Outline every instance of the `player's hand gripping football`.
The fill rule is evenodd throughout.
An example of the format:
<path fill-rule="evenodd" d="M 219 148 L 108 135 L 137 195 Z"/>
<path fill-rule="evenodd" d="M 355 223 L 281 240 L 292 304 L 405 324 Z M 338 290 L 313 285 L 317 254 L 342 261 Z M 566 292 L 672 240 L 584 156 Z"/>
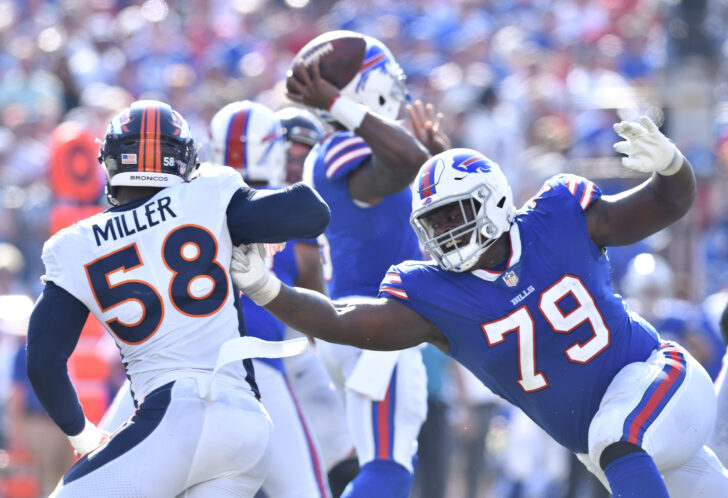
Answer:
<path fill-rule="evenodd" d="M 644 173 L 656 172 L 662 175 L 667 176 L 677 173 L 683 162 L 683 155 L 671 141 L 661 133 L 652 120 L 646 116 L 641 116 L 640 123 L 625 121 L 614 124 L 614 131 L 626 140 L 614 144 L 614 150 L 627 156 L 621 159 L 625 167 Z"/>
<path fill-rule="evenodd" d="M 232 259 L 230 269 L 232 279 L 235 286 L 253 300 L 256 304 L 263 306 L 267 304 L 277 296 L 281 287 L 281 282 L 268 268 L 265 261 L 266 251 L 264 244 L 252 244 L 248 245 L 244 244 L 233 248 Z"/>
<path fill-rule="evenodd" d="M 102 430 L 86 419 L 84 428 L 80 433 L 74 436 L 68 436 L 76 456 L 82 457 L 99 447 L 109 439 L 110 433 Z"/>
<path fill-rule="evenodd" d="M 424 145 L 432 155 L 442 152 L 451 148 L 451 142 L 449 138 L 442 130 L 441 123 L 443 118 L 443 114 L 435 111 L 434 106 L 430 103 L 424 105 L 420 100 L 416 100 L 414 105 L 408 104 L 407 111 L 413 132 L 418 141 Z"/>
<path fill-rule="evenodd" d="M 315 60 L 310 66 L 300 62 L 296 64 L 288 71 L 286 83 L 287 93 L 287 97 L 293 101 L 311 107 L 327 110 L 334 99 L 339 93 L 339 89 L 334 85 L 322 77 L 320 72 L 319 61 Z"/>

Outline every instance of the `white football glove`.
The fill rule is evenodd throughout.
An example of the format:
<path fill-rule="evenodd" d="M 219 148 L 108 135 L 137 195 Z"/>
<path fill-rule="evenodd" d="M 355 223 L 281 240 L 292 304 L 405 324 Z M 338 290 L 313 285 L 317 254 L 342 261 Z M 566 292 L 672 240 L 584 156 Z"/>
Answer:
<path fill-rule="evenodd" d="M 644 173 L 656 172 L 665 176 L 674 175 L 680 168 L 683 161 L 683 155 L 671 141 L 661 133 L 652 120 L 646 116 L 641 116 L 640 123 L 624 121 L 613 125 L 614 131 L 626 140 L 614 144 L 614 150 L 627 156 L 621 159 L 625 167 Z"/>
<path fill-rule="evenodd" d="M 233 248 L 230 270 L 234 285 L 259 305 L 264 306 L 274 299 L 280 291 L 281 282 L 267 267 L 265 261 L 266 249 L 263 244 L 253 244 L 243 245 Z"/>
<path fill-rule="evenodd" d="M 78 434 L 74 436 L 67 436 L 77 456 L 82 457 L 100 446 L 108 440 L 110 436 L 110 433 L 100 429 L 87 419 L 85 419 L 85 424 L 83 430 Z"/>

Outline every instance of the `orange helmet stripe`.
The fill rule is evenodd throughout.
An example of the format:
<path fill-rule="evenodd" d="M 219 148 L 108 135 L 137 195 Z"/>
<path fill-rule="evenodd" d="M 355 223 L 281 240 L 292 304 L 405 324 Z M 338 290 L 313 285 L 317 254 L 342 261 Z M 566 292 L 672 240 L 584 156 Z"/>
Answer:
<path fill-rule="evenodd" d="M 162 172 L 161 147 L 160 139 L 161 137 L 161 109 L 156 109 L 155 130 L 155 138 L 154 143 L 155 153 L 154 155 L 155 171 L 160 173 Z"/>
<path fill-rule="evenodd" d="M 149 172 L 155 172 L 155 147 L 157 139 L 156 120 L 157 108 L 152 106 L 145 109 L 145 133 L 142 137 L 142 141 L 145 143 L 144 171 Z"/>
<path fill-rule="evenodd" d="M 139 152 L 137 166 L 137 170 L 141 172 L 145 170 L 144 165 L 145 167 L 145 142 L 144 138 L 146 133 L 146 110 L 142 115 L 140 128 Z"/>
<path fill-rule="evenodd" d="M 161 142 L 162 134 L 162 112 L 161 108 L 157 114 L 157 171 L 162 172 L 162 140 Z"/>

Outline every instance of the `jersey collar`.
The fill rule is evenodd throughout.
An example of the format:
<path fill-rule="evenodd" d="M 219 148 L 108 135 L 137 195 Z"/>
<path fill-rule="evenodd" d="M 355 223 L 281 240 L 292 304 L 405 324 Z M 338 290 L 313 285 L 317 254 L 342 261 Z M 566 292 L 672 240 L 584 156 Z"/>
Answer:
<path fill-rule="evenodd" d="M 505 270 L 501 271 L 495 271 L 483 269 L 477 269 L 470 272 L 470 273 L 479 278 L 488 281 L 494 281 L 501 277 L 505 271 L 518 263 L 521 257 L 522 249 L 520 234 L 518 224 L 514 222 L 511 226 L 509 233 L 511 245 L 511 253 Z"/>

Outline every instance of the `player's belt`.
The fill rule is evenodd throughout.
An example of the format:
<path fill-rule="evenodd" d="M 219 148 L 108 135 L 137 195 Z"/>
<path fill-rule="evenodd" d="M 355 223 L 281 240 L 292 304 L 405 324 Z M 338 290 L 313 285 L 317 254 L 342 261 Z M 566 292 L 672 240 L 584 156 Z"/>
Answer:
<path fill-rule="evenodd" d="M 293 356 L 308 351 L 309 340 L 305 337 L 281 341 L 268 341 L 255 337 L 245 336 L 231 339 L 225 342 L 220 348 L 214 370 L 210 375 L 206 386 L 200 388 L 200 396 L 208 400 L 212 401 L 217 397 L 212 388 L 213 381 L 220 368 L 232 362 L 253 358 L 279 358 Z"/>

